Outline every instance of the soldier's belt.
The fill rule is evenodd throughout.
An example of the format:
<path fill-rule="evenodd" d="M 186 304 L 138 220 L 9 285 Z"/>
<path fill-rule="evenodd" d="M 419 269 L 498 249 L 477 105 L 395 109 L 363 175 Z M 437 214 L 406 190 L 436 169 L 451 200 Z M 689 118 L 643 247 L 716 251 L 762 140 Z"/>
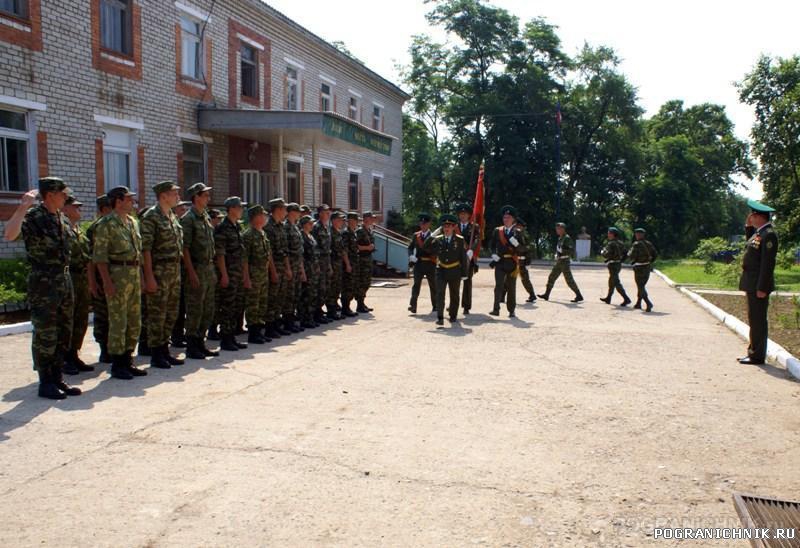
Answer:
<path fill-rule="evenodd" d="M 180 262 L 180 257 L 175 257 L 177 258 L 154 258 L 152 262 L 154 263 L 152 264 L 176 264 Z"/>
<path fill-rule="evenodd" d="M 139 267 L 139 260 L 131 260 L 127 261 L 121 260 L 109 259 L 108 264 L 115 266 L 135 267 Z"/>
<path fill-rule="evenodd" d="M 70 272 L 70 268 L 69 265 L 53 265 L 31 264 L 33 273 L 44 272 L 58 274 L 62 273 L 66 274 Z"/>
<path fill-rule="evenodd" d="M 454 261 L 456 262 L 446 263 L 439 262 L 437 265 L 439 268 L 448 269 L 452 269 L 457 267 L 460 266 L 460 261 Z"/>
<path fill-rule="evenodd" d="M 609 260 L 605 262 L 608 264 L 614 264 L 621 263 L 621 261 L 619 260 Z"/>
<path fill-rule="evenodd" d="M 436 257 L 420 257 L 419 260 L 421 261 L 432 262 L 436 262 Z"/>
<path fill-rule="evenodd" d="M 505 258 L 513 259 L 514 257 L 514 255 L 512 254 L 505 254 L 500 257 Z"/>
<path fill-rule="evenodd" d="M 646 262 L 644 263 L 633 263 L 632 267 L 633 266 L 635 267 L 638 266 L 647 266 L 651 264 L 650 262 Z"/>
<path fill-rule="evenodd" d="M 557 257 L 557 260 L 567 260 L 571 258 L 569 255 L 561 255 Z"/>

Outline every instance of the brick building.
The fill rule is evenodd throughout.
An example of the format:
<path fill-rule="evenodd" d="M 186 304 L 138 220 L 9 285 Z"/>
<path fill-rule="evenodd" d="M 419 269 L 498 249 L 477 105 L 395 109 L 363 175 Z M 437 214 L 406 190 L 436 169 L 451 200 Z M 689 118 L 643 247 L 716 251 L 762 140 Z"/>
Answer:
<path fill-rule="evenodd" d="M 0 226 L 14 211 L 20 194 L 35 184 L 36 178 L 50 174 L 65 178 L 81 200 L 91 205 L 95 196 L 122 183 L 138 192 L 140 205 L 154 202 L 150 186 L 159 179 L 174 178 L 185 188 L 201 179 L 215 187 L 213 202 L 220 203 L 227 195 L 241 195 L 249 201 L 265 203 L 275 195 L 310 204 L 326 203 L 346 209 L 387 211 L 401 208 L 402 170 L 402 104 L 409 98 L 402 90 L 259 0 L 0 0 Z M 0 244 L 0 255 L 9 256 L 20 250 L 19 244 Z"/>

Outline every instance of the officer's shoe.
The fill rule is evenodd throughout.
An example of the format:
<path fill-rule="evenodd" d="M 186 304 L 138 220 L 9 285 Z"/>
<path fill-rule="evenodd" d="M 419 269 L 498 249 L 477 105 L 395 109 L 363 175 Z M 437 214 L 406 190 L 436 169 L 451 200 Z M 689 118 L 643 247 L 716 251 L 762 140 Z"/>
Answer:
<path fill-rule="evenodd" d="M 62 392 L 50 378 L 48 374 L 41 371 L 38 371 L 40 382 L 38 389 L 38 396 L 44 398 L 54 400 L 61 400 L 66 399 L 67 395 Z"/>
<path fill-rule="evenodd" d="M 207 357 L 198 343 L 198 339 L 195 337 L 187 337 L 187 341 L 186 354 L 187 358 L 192 359 L 196 359 L 203 360 Z"/>
<path fill-rule="evenodd" d="M 53 381 L 57 388 L 67 396 L 77 396 L 83 394 L 80 388 L 70 386 L 64 381 L 63 376 L 61 372 L 55 371 L 52 376 Z"/>
<path fill-rule="evenodd" d="M 71 375 L 76 375 L 80 373 L 80 372 L 76 364 L 72 361 L 68 355 L 63 361 L 62 370 L 64 374 Z"/>
<path fill-rule="evenodd" d="M 545 293 L 543 294 L 538 294 L 537 296 L 542 299 L 546 301 L 549 301 L 549 293 Z"/>
<path fill-rule="evenodd" d="M 408 311 L 412 313 L 412 314 L 416 314 L 417 312 L 416 306 L 412 305 L 411 304 L 408 308 Z"/>
<path fill-rule="evenodd" d="M 525 301 L 528 303 L 532 303 L 536 301 L 537 299 L 537 298 L 534 294 L 530 294 L 527 300 Z"/>
<path fill-rule="evenodd" d="M 150 363 L 151 367 L 162 369 L 167 369 L 171 368 L 171 365 L 164 354 L 163 347 L 152 347 L 151 351 L 152 351 Z"/>
<path fill-rule="evenodd" d="M 611 304 L 611 298 L 607 297 L 605 298 L 598 299 L 606 304 Z"/>
<path fill-rule="evenodd" d="M 578 303 L 579 303 L 583 301 L 584 299 L 582 295 L 581 294 L 577 294 L 574 299 L 573 299 L 569 302 Z"/>
<path fill-rule="evenodd" d="M 444 325 L 444 321 L 443 317 L 439 317 L 436 322 L 437 325 Z"/>
<path fill-rule="evenodd" d="M 499 316 L 500 311 L 498 310 L 500 309 L 496 308 L 489 312 L 490 315 L 495 316 Z"/>
<path fill-rule="evenodd" d="M 107 345 L 103 343 L 99 343 L 100 350 L 100 354 L 98 360 L 101 363 L 109 364 L 112 363 L 112 357 L 108 353 L 107 349 Z"/>
<path fill-rule="evenodd" d="M 227 351 L 238 351 L 239 347 L 236 343 L 233 335 L 227 335 L 223 334 L 221 337 L 221 342 L 220 349 Z"/>
<path fill-rule="evenodd" d="M 641 304 L 641 300 L 637 300 L 636 304 L 632 307 L 635 309 L 639 309 L 640 310 L 642 308 Z"/>
<path fill-rule="evenodd" d="M 648 301 L 646 301 L 647 306 L 645 310 L 647 312 L 652 312 L 653 308 L 653 306 L 652 302 Z"/>
<path fill-rule="evenodd" d="M 179 365 L 185 365 L 185 360 L 172 355 L 171 354 L 169 349 L 169 345 L 165 343 L 161 347 L 161 351 L 163 356 L 165 357 L 169 364 L 174 366 Z"/>
<path fill-rule="evenodd" d="M 76 366 L 79 371 L 84 372 L 89 372 L 94 371 L 94 367 L 87 364 L 79 357 L 77 350 L 71 350 L 66 358 L 69 360 Z"/>
<path fill-rule="evenodd" d="M 632 303 L 631 299 L 626 296 L 625 295 L 623 302 L 619 306 L 626 307 Z"/>
<path fill-rule="evenodd" d="M 204 340 L 201 336 L 198 341 L 199 347 L 206 357 L 218 357 L 221 353 L 218 351 L 213 351 L 208 348 Z"/>
<path fill-rule="evenodd" d="M 111 355 L 112 362 L 111 369 L 111 376 L 118 379 L 125 380 L 129 380 L 134 377 L 128 368 L 125 355 Z"/>

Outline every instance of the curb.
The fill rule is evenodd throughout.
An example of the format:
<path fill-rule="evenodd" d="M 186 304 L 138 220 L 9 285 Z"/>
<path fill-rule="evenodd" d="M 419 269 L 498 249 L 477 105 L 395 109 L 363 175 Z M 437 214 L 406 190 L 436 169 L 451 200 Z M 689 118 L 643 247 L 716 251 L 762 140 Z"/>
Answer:
<path fill-rule="evenodd" d="M 656 268 L 653 272 L 671 287 L 678 290 L 704 309 L 724 325 L 736 333 L 745 340 L 749 340 L 749 326 L 734 316 L 722 310 L 694 292 L 677 284 Z M 772 339 L 768 339 L 767 350 L 767 359 L 784 367 L 794 379 L 800 381 L 800 361 Z"/>

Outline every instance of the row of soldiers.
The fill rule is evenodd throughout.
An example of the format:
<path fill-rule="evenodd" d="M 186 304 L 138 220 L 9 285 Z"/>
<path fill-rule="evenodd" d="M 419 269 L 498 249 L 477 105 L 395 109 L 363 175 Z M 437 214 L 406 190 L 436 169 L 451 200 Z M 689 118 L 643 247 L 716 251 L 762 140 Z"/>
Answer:
<path fill-rule="evenodd" d="M 97 198 L 98 216 L 85 232 L 79 227 L 81 205 L 61 178 L 40 178 L 38 190 L 27 193 L 6 227 L 6 240 L 24 239 L 31 270 L 29 292 L 33 330 L 33 364 L 39 375 L 39 396 L 58 400 L 82 391 L 65 383 L 63 374 L 94 370 L 78 357 L 87 328 L 90 303 L 94 311 L 94 335 L 101 349 L 100 362 L 111 363 L 111 376 L 128 380 L 148 373 L 134 364 L 133 353 L 143 331 L 151 366 L 165 369 L 185 362 L 170 353 L 170 336 L 176 337 L 175 326 L 183 324 L 188 359 L 204 359 L 220 353 L 207 347 L 206 334 L 213 322 L 219 322 L 223 350 L 237 351 L 247 345 L 236 340 L 236 329 L 243 314 L 247 320 L 248 342 L 259 344 L 329 322 L 373 311 L 364 301 L 371 281 L 374 213 L 364 212 L 363 223 L 356 212 L 333 211 L 328 205 L 320 206 L 315 220 L 309 208 L 277 198 L 269 202 L 269 213 L 261 204 L 248 207 L 238 196 L 225 199 L 226 216 L 213 224 L 208 209 L 212 188 L 198 182 L 188 189 L 191 207 L 179 218 L 179 186 L 171 181 L 160 182 L 153 187 L 158 203 L 134 216 L 134 194 L 126 187 L 117 187 Z M 247 227 L 241 222 L 246 210 Z"/>

